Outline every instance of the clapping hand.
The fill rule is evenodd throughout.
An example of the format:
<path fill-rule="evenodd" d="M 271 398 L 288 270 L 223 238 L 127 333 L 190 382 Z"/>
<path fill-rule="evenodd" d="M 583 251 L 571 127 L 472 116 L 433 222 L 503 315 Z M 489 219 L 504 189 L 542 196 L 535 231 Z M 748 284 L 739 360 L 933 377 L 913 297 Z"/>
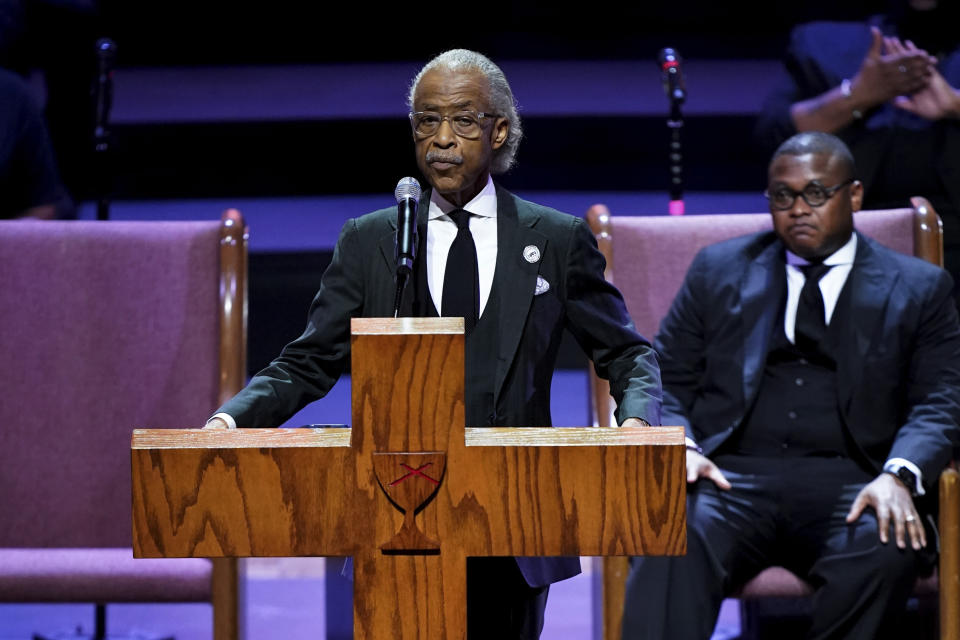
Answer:
<path fill-rule="evenodd" d="M 960 93 L 948 84 L 944 77 L 932 66 L 928 82 L 924 88 L 909 94 L 897 96 L 894 101 L 895 106 L 932 121 L 950 117 L 960 117 Z M 887 49 L 903 54 L 921 52 L 910 40 L 902 43 L 896 38 L 885 38 Z"/>
<path fill-rule="evenodd" d="M 903 95 L 909 95 L 927 88 L 935 71 L 935 60 L 924 51 L 915 47 L 911 42 L 909 47 L 901 43 L 897 38 L 884 37 L 878 27 L 871 27 L 872 40 L 870 48 L 851 84 L 851 92 L 873 107 Z"/>

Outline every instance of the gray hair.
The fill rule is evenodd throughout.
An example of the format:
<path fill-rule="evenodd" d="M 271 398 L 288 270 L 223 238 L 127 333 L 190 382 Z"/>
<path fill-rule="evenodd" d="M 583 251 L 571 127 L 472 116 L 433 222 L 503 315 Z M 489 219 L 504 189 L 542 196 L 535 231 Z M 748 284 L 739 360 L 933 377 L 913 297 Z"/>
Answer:
<path fill-rule="evenodd" d="M 464 49 L 453 49 L 440 54 L 428 62 L 412 80 L 408 95 L 408 105 L 412 111 L 416 90 L 423 76 L 433 69 L 442 68 L 452 70 L 477 70 L 488 80 L 491 104 L 496 113 L 509 121 L 510 126 L 507 140 L 499 149 L 495 150 L 490 169 L 492 174 L 503 174 L 514 165 L 517 151 L 523 135 L 521 123 L 513 93 L 502 70 L 487 57 L 479 53 Z"/>

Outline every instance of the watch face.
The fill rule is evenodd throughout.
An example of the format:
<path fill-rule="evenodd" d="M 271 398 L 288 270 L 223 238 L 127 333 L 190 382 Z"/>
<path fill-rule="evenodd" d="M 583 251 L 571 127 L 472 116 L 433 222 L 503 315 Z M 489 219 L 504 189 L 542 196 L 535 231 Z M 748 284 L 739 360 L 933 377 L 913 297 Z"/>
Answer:
<path fill-rule="evenodd" d="M 900 467 L 897 472 L 897 475 L 902 482 L 907 485 L 907 488 L 913 492 L 916 486 L 916 478 L 915 474 L 905 467 Z"/>

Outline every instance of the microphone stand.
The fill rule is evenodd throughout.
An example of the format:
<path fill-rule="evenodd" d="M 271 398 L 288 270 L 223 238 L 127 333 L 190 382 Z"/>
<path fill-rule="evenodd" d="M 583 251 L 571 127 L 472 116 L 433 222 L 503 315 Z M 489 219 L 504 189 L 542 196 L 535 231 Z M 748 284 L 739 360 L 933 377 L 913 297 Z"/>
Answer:
<path fill-rule="evenodd" d="M 402 300 L 402 296 L 408 279 L 409 273 L 401 269 L 396 275 L 396 281 L 397 285 L 394 306 L 394 318 L 397 318 L 400 310 Z"/>
<path fill-rule="evenodd" d="M 683 196 L 684 185 L 683 179 L 681 131 L 684 123 L 681 108 L 683 101 L 682 93 L 678 96 L 677 92 L 670 92 L 670 112 L 666 123 L 671 133 L 669 148 L 670 185 L 669 192 L 670 196 L 669 211 L 670 215 L 683 215 L 685 211 Z"/>
<path fill-rule="evenodd" d="M 681 58 L 676 50 L 666 46 L 658 53 L 658 60 L 662 75 L 663 88 L 670 102 L 670 109 L 667 125 L 671 132 L 671 138 L 669 148 L 670 186 L 669 190 L 670 196 L 669 211 L 670 215 L 683 215 L 685 211 L 683 199 L 683 180 L 681 130 L 683 126 L 683 118 L 681 107 L 686 98 L 686 94 L 681 67 Z"/>
<path fill-rule="evenodd" d="M 97 220 L 108 220 L 112 180 L 112 168 L 109 163 L 110 153 L 110 144 L 109 117 L 112 106 L 113 80 L 113 66 L 116 48 L 115 42 L 108 38 L 101 38 L 95 43 L 98 60 L 98 76 L 96 88 L 96 105 L 94 133 L 94 163 L 97 173 Z"/>

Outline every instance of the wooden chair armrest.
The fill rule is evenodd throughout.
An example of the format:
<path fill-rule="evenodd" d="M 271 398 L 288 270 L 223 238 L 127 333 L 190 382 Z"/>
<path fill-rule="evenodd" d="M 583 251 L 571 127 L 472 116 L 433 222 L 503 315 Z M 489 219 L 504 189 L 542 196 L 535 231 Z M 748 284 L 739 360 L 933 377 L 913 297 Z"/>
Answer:
<path fill-rule="evenodd" d="M 940 553 L 939 564 L 940 630 L 941 638 L 960 638 L 960 476 L 954 464 L 941 473 L 939 481 L 939 521 Z"/>

